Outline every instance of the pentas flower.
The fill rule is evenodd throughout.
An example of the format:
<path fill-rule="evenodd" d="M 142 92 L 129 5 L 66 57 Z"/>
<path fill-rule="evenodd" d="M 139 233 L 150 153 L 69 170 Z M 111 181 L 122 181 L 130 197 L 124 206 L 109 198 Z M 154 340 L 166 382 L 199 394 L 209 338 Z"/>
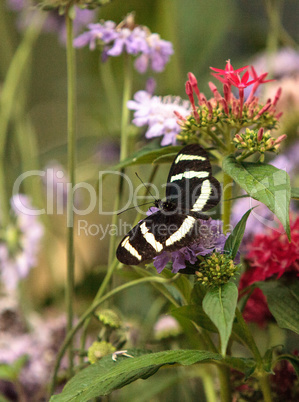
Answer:
<path fill-rule="evenodd" d="M 247 250 L 246 259 L 248 262 L 249 268 L 241 277 L 239 289 L 242 290 L 256 282 L 260 281 L 264 281 L 271 278 L 280 278 L 283 274 L 299 275 L 299 217 L 291 219 L 291 243 L 282 228 L 279 231 L 267 229 L 264 234 L 256 234 L 250 244 L 247 244 Z M 264 323 L 262 315 L 258 316 L 258 312 L 264 311 L 264 319 L 269 315 L 264 305 L 266 300 L 261 294 L 255 290 L 248 302 L 245 309 L 245 317 L 260 324 Z"/>
<path fill-rule="evenodd" d="M 223 133 L 227 131 L 232 131 L 231 128 L 235 128 L 234 134 L 238 134 L 244 127 L 250 127 L 257 130 L 261 127 L 270 129 L 275 127 L 281 114 L 276 112 L 276 105 L 279 99 L 281 92 L 280 88 L 275 95 L 273 100 L 269 99 L 265 104 L 260 104 L 258 99 L 254 94 L 258 87 L 269 80 L 265 80 L 267 72 L 259 76 L 255 73 L 247 71 L 247 66 L 235 71 L 228 61 L 226 70 L 214 69 L 218 72 L 212 74 L 223 83 L 223 96 L 218 90 L 214 83 L 210 82 L 209 86 L 214 96 L 209 99 L 199 90 L 196 78 L 192 73 L 188 73 L 188 80 L 186 84 L 186 93 L 189 98 L 192 109 L 192 114 L 186 118 L 179 118 L 178 122 L 182 128 L 182 131 L 178 137 L 182 142 L 187 143 L 194 139 L 194 136 L 202 135 L 205 139 L 212 139 L 226 149 L 225 140 Z M 254 84 L 252 91 L 246 102 L 244 96 L 244 89 L 248 86 Z M 232 86 L 236 86 L 239 90 L 239 99 L 236 98 L 232 92 Z M 240 71 L 244 72 L 241 78 Z M 249 78 L 251 73 L 252 79 Z"/>
<path fill-rule="evenodd" d="M 0 241 L 0 280 L 8 290 L 15 290 L 19 281 L 27 276 L 29 272 L 37 263 L 37 258 L 44 231 L 43 225 L 38 220 L 36 216 L 27 213 L 28 210 L 33 209 L 29 200 L 26 196 L 18 194 L 12 198 L 11 202 L 13 214 L 13 222 L 6 228 L 2 231 Z"/>
<path fill-rule="evenodd" d="M 213 252 L 213 251 L 222 252 L 225 244 L 226 238 L 222 231 L 222 222 L 210 219 L 208 220 L 200 220 L 201 222 L 199 237 L 194 243 L 173 252 L 164 251 L 161 254 L 154 258 L 154 264 L 159 274 L 171 260 L 172 264 L 172 272 L 175 273 L 185 269 L 188 264 L 194 265 L 198 260 L 197 256 L 205 256 Z M 151 207 L 151 212 L 154 213 L 155 209 Z"/>
<path fill-rule="evenodd" d="M 138 91 L 134 96 L 134 100 L 129 101 L 127 105 L 130 110 L 134 110 L 134 117 L 132 121 L 133 124 L 139 127 L 146 125 L 148 126 L 145 136 L 148 138 L 153 138 L 163 136 L 161 144 L 163 146 L 176 144 L 177 136 L 181 131 L 181 127 L 177 122 L 177 115 L 179 114 L 181 118 L 186 117 L 190 114 L 190 103 L 181 99 L 180 97 L 165 96 L 165 97 L 152 96 L 149 92 L 143 91 Z"/>
<path fill-rule="evenodd" d="M 135 68 L 140 73 L 145 73 L 149 67 L 156 72 L 162 72 L 168 62 L 170 57 L 173 53 L 173 48 L 171 42 L 161 39 L 159 35 L 151 33 L 147 27 L 143 26 L 137 26 L 134 21 L 132 14 L 129 14 L 124 21 L 117 25 L 112 21 L 103 21 L 97 24 L 92 24 L 88 25 L 88 31 L 77 37 L 74 41 L 74 46 L 80 48 L 88 45 L 92 51 L 98 46 L 103 52 L 102 57 L 104 61 L 108 56 L 116 57 L 124 53 L 130 54 L 138 57 L 135 61 Z"/>

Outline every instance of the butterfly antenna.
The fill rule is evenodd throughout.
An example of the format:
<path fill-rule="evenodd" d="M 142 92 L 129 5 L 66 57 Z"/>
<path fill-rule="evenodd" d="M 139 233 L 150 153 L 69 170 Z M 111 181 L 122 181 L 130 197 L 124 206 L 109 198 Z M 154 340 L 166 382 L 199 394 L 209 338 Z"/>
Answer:
<path fill-rule="evenodd" d="M 149 188 L 143 181 L 140 177 L 136 171 L 135 173 L 137 177 L 145 187 L 146 188 L 148 193 L 152 196 L 156 203 L 157 202 L 159 201 L 154 197 Z"/>
<path fill-rule="evenodd" d="M 152 201 L 145 203 L 135 206 L 128 208 L 123 211 L 120 212 L 116 215 L 119 215 L 129 210 L 134 209 L 137 207 L 143 206 L 145 205 L 152 204 Z"/>

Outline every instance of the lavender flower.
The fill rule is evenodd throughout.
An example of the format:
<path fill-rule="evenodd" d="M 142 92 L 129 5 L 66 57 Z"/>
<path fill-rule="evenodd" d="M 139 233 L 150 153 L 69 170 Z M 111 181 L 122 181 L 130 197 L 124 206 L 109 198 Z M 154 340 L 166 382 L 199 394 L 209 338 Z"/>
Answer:
<path fill-rule="evenodd" d="M 172 272 L 176 273 L 186 268 L 186 263 L 196 264 L 198 255 L 204 256 L 211 253 L 214 250 L 218 252 L 223 251 L 224 245 L 227 237 L 222 232 L 222 222 L 210 219 L 208 220 L 200 220 L 201 224 L 200 229 L 200 238 L 194 243 L 173 252 L 164 251 L 161 254 L 154 258 L 154 265 L 160 274 L 168 262 L 172 261 Z"/>
<path fill-rule="evenodd" d="M 98 44 L 103 50 L 102 58 L 105 59 L 110 56 L 116 57 L 125 52 L 132 55 L 138 56 L 135 62 L 135 68 L 140 73 L 145 73 L 149 67 L 156 72 L 162 72 L 168 62 L 170 57 L 173 53 L 173 48 L 171 42 L 160 39 L 159 34 L 152 34 L 147 27 L 135 25 L 132 15 L 129 15 L 122 23 L 117 26 L 113 21 L 109 21 L 88 25 L 89 31 L 85 32 L 77 37 L 74 41 L 74 46 L 79 48 L 89 45 L 90 50 L 94 50 Z"/>
<path fill-rule="evenodd" d="M 14 222 L 8 226 L 2 236 L 0 243 L 0 279 L 8 290 L 12 290 L 16 289 L 18 282 L 27 276 L 31 268 L 35 266 L 37 262 L 37 256 L 44 231 L 42 224 L 37 220 L 36 216 L 23 213 L 24 208 L 28 209 L 32 209 L 29 199 L 23 195 L 17 195 L 12 198 L 11 202 L 14 218 Z"/>
<path fill-rule="evenodd" d="M 175 145 L 177 136 L 180 132 L 181 128 L 177 122 L 177 118 L 173 112 L 178 112 L 181 116 L 185 117 L 191 114 L 190 103 L 187 101 L 183 100 L 179 97 L 168 96 L 164 97 L 153 96 L 149 93 L 145 91 L 138 91 L 134 96 L 134 100 L 129 101 L 127 105 L 130 110 L 135 110 L 134 115 L 133 124 L 139 127 L 146 125 L 149 125 L 145 135 L 147 139 L 162 136 L 161 146 L 171 145 Z"/>
<path fill-rule="evenodd" d="M 40 400 L 41 394 L 48 383 L 53 367 L 58 350 L 65 336 L 66 320 L 64 316 L 47 319 L 35 315 L 27 317 L 30 322 L 30 333 L 24 328 L 22 332 L 18 333 L 11 332 L 9 325 L 0 332 L 0 364 L 6 364 L 11 365 L 17 360 L 24 356 L 27 358 L 24 362 L 24 366 L 20 368 L 20 372 L 18 380 L 22 387 L 22 391 L 28 395 L 28 400 Z M 0 379 L 0 389 L 3 390 L 3 384 Z M 18 389 L 13 389 L 9 391 L 18 392 Z M 65 360 L 62 365 L 66 368 Z"/>
<path fill-rule="evenodd" d="M 155 323 L 154 328 L 154 335 L 155 339 L 159 340 L 173 336 L 172 337 L 179 335 L 182 331 L 182 329 L 179 323 L 176 319 L 171 316 L 167 315 L 164 315 L 159 317 L 158 321 Z"/>

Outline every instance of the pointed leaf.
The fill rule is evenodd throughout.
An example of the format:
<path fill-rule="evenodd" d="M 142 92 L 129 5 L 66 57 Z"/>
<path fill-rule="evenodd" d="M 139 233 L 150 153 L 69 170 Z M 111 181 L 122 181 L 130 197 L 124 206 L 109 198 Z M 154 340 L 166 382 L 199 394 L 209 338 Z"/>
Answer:
<path fill-rule="evenodd" d="M 159 160 L 159 163 L 167 163 L 173 160 L 174 156 L 183 148 L 180 146 L 169 146 L 161 148 L 161 146 L 153 148 L 152 144 L 149 145 L 134 153 L 124 160 L 119 163 L 112 168 L 116 170 L 129 166 L 144 164 L 151 164 L 163 156 L 165 158 Z M 171 155 L 170 158 L 165 157 L 169 154 Z"/>
<path fill-rule="evenodd" d="M 283 170 L 278 169 L 274 166 L 260 163 L 252 163 L 246 162 L 238 163 L 233 155 L 230 155 L 225 158 L 223 162 L 223 170 L 230 176 L 253 198 L 263 203 L 275 214 L 282 224 L 290 240 L 289 208 L 291 193 L 290 180 L 288 174 Z"/>
<path fill-rule="evenodd" d="M 116 362 L 112 361 L 111 356 L 107 356 L 98 362 L 87 367 L 74 376 L 65 386 L 61 394 L 52 396 L 51 402 L 84 402 L 96 397 L 109 394 L 114 390 L 122 387 L 140 378 L 146 378 L 155 373 L 158 369 L 164 365 L 173 364 L 190 365 L 202 362 L 209 362 L 223 359 L 219 354 L 207 351 L 193 350 L 172 350 L 155 353 L 149 353 L 132 358 L 118 357 Z M 134 356 L 136 351 L 132 350 L 128 350 L 129 354 Z"/>
<path fill-rule="evenodd" d="M 238 293 L 238 289 L 234 283 L 229 282 L 225 284 L 218 287 L 207 292 L 203 300 L 203 309 L 217 328 L 220 336 L 221 344 L 221 353 L 224 357 L 226 353 L 227 344 L 232 331 L 232 327 L 235 314 L 235 310 L 237 305 Z"/>
<path fill-rule="evenodd" d="M 246 212 L 238 223 L 235 227 L 232 232 L 227 239 L 224 246 L 224 250 L 230 253 L 232 259 L 234 259 L 235 258 L 243 238 L 247 220 L 253 208 L 252 208 Z"/>
<path fill-rule="evenodd" d="M 190 319 L 190 320 L 195 322 L 200 327 L 212 332 L 217 332 L 217 329 L 211 320 L 203 310 L 201 306 L 195 305 L 186 305 L 188 306 L 184 306 L 171 310 L 171 315 L 175 317 L 176 318 L 182 317 Z"/>
<path fill-rule="evenodd" d="M 293 331 L 299 335 L 299 281 L 297 280 L 288 284 L 281 281 L 274 281 L 260 282 L 256 284 L 262 291 L 266 297 L 269 309 L 272 314 L 281 328 L 285 328 Z"/>

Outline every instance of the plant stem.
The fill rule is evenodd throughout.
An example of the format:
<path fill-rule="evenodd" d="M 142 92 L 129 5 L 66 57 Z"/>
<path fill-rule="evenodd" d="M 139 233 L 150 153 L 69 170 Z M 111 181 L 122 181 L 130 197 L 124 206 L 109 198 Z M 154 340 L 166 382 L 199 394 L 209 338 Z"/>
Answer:
<path fill-rule="evenodd" d="M 57 356 L 53 373 L 52 381 L 50 385 L 50 394 L 53 394 L 55 388 L 57 376 L 61 360 L 66 350 L 71 343 L 73 338 L 76 333 L 82 326 L 87 318 L 104 302 L 118 293 L 131 287 L 139 285 L 144 283 L 151 282 L 155 282 L 163 284 L 168 284 L 174 281 L 178 277 L 174 277 L 170 279 L 166 279 L 159 277 L 148 277 L 144 278 L 141 278 L 124 284 L 114 289 L 99 299 L 94 303 L 83 313 L 75 326 L 68 332 L 60 349 Z"/>
<path fill-rule="evenodd" d="M 74 246 L 74 231 L 73 190 L 75 183 L 75 147 L 76 143 L 75 132 L 76 91 L 75 53 L 73 46 L 73 21 L 70 15 L 70 8 L 66 12 L 67 43 L 66 47 L 67 57 L 67 130 L 68 144 L 68 168 L 69 180 L 71 184 L 71 191 L 68 192 L 67 207 L 67 280 L 65 292 L 67 316 L 67 330 L 68 334 L 72 330 L 73 324 L 73 308 L 74 286 L 74 267 L 75 263 Z M 70 342 L 68 351 L 69 371 L 69 375 L 72 376 L 73 372 L 73 347 L 72 342 Z"/>
<path fill-rule="evenodd" d="M 232 202 L 232 193 L 233 179 L 228 175 L 224 172 L 223 173 L 223 211 L 222 215 L 223 227 L 223 231 L 225 235 L 229 230 L 230 226 L 230 217 Z"/>
<path fill-rule="evenodd" d="M 264 402 L 272 402 L 271 388 L 270 387 L 269 377 L 270 376 L 266 375 L 259 378 L 259 384 L 263 394 Z"/>
<path fill-rule="evenodd" d="M 230 369 L 227 367 L 223 365 L 219 365 L 218 367 L 217 365 L 220 384 L 220 398 L 221 402 L 231 402 L 232 399 L 231 394 L 230 373 Z"/>
<path fill-rule="evenodd" d="M 132 85 L 132 68 L 130 55 L 125 53 L 124 56 L 124 85 L 123 92 L 122 107 L 121 130 L 121 142 L 120 161 L 124 160 L 128 154 L 128 129 L 129 119 L 130 113 L 126 103 L 131 99 Z"/>

